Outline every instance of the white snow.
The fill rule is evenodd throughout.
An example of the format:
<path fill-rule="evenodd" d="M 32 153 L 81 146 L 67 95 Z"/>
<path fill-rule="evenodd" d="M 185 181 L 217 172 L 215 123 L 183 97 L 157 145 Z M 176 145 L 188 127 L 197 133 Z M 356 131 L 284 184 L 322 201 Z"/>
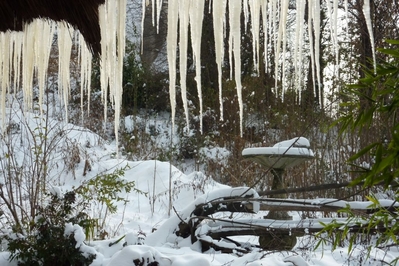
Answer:
<path fill-rule="evenodd" d="M 219 200 L 239 196 L 250 196 L 245 199 L 246 203 L 252 202 L 255 214 L 244 214 L 234 215 L 234 221 L 246 223 L 252 226 L 263 226 L 269 230 L 280 228 L 294 228 L 298 226 L 309 232 L 313 228 L 322 228 L 319 222 L 330 223 L 332 218 L 302 219 L 299 214 L 292 215 L 295 219 L 287 221 L 278 221 L 263 219 L 266 213 L 260 210 L 258 193 L 254 190 L 243 187 L 232 188 L 218 183 L 200 172 L 184 173 L 172 166 L 168 162 L 152 161 L 124 161 L 113 159 L 111 155 L 115 152 L 117 146 L 104 144 L 100 137 L 82 128 L 52 120 L 49 125 L 65 129 L 67 140 L 88 147 L 85 152 L 90 156 L 92 163 L 92 171 L 85 177 L 79 174 L 83 171 L 83 161 L 75 168 L 76 178 L 70 173 L 62 172 L 62 160 L 53 161 L 60 165 L 51 169 L 50 176 L 60 176 L 52 180 L 52 193 L 61 196 L 67 191 L 77 186 L 83 181 L 93 177 L 98 173 L 103 173 L 125 165 L 129 167 L 125 172 L 124 178 L 129 181 L 135 181 L 136 188 L 148 193 L 148 195 L 122 192 L 118 195 L 129 201 L 125 204 L 121 202 L 117 204 L 118 212 L 106 217 L 105 228 L 110 238 L 105 240 L 87 241 L 81 227 L 70 223 L 65 225 L 65 235 L 74 234 L 77 248 L 86 255 L 93 254 L 97 256 L 91 266 L 134 265 L 133 261 L 159 262 L 161 266 L 168 265 L 231 265 L 269 265 L 273 266 L 306 265 L 343 265 L 346 261 L 351 260 L 352 265 L 359 265 L 355 260 L 364 255 L 360 250 L 352 254 L 356 259 L 350 257 L 346 248 L 340 248 L 334 252 L 330 251 L 331 246 L 326 246 L 313 250 L 314 244 L 309 237 L 300 238 L 296 247 L 291 251 L 280 252 L 262 251 L 255 248 L 247 254 L 222 254 L 212 250 L 202 253 L 200 242 L 191 243 L 190 238 L 183 238 L 175 234 L 178 225 L 181 220 L 189 221 L 196 205 L 203 204 L 210 204 Z M 227 248 L 235 248 L 235 243 L 210 238 L 207 234 L 231 229 L 231 222 L 208 219 L 200 224 L 196 232 L 197 237 Z M 318 198 L 320 199 L 296 199 L 297 204 L 305 203 L 312 206 L 317 210 L 319 204 L 340 207 L 350 206 L 360 209 L 367 209 L 371 202 L 350 202 Z M 371 257 L 391 261 L 399 254 L 395 248 L 386 253 L 378 248 L 371 252 Z M 306 138 L 295 138 L 291 140 L 279 142 L 275 148 L 290 147 L 297 139 L 296 145 L 305 149 L 310 146 Z M 257 236 L 240 236 L 233 239 L 243 243 L 248 247 L 257 243 Z M 0 265 L 13 266 L 17 263 L 7 261 L 9 254 L 3 250 L 0 254 Z M 40 120 L 36 119 L 34 114 L 26 113 L 25 118 L 32 127 L 37 127 Z M 168 218 L 169 194 L 172 196 L 174 211 Z M 294 204 L 294 199 L 286 202 L 268 202 L 268 204 L 276 204 L 287 206 Z M 217 218 L 229 219 L 230 213 L 221 213 L 213 216 Z M 390 200 L 381 200 L 382 206 L 391 206 L 394 202 Z M 99 215 L 98 210 L 93 201 L 93 215 Z M 20 149 L 17 154 L 22 159 L 25 155 L 24 150 Z M 24 118 L 20 113 L 12 118 L 17 122 L 17 118 Z M 172 183 L 172 194 L 168 193 L 170 179 Z M 336 220 L 342 222 L 346 220 L 341 218 Z M 375 262 L 369 265 L 379 265 Z M 26 140 L 22 145 L 26 145 Z M 62 140 L 59 145 L 63 145 Z M 122 236 L 122 240 L 117 242 Z"/>
<path fill-rule="evenodd" d="M 314 156 L 313 152 L 310 148 L 309 140 L 303 137 L 298 137 L 290 140 L 282 141 L 277 143 L 272 147 L 265 147 L 245 148 L 242 153 L 243 156 L 254 155 L 268 155 L 277 156 L 284 155 L 289 156 L 310 157 Z"/>

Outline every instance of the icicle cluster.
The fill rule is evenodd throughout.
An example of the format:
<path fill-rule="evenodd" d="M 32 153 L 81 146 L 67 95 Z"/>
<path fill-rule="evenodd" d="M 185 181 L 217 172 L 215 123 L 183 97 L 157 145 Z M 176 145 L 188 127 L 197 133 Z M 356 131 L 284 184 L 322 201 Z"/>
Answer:
<path fill-rule="evenodd" d="M 6 94 L 15 93 L 21 86 L 24 94 L 24 98 L 25 108 L 32 108 L 33 90 L 32 88 L 33 84 L 34 72 L 37 71 L 37 76 L 39 88 L 39 95 L 43 95 L 44 91 L 50 51 L 54 33 L 54 29 L 57 23 L 36 19 L 29 24 L 24 25 L 24 32 L 14 32 L 8 31 L 4 32 L 0 32 L 0 44 L 1 50 L 0 59 L 1 81 L 0 89 L 1 93 L 1 106 L 2 124 L 5 120 Z M 41 103 L 42 97 L 39 97 L 39 103 Z M 22 85 L 20 77 L 22 75 Z"/>
<path fill-rule="evenodd" d="M 81 96 L 81 110 L 82 114 L 81 115 L 83 121 L 84 113 L 83 102 L 84 98 L 84 94 L 87 93 L 88 103 L 87 111 L 89 114 L 90 110 L 90 93 L 91 83 L 92 61 L 92 55 L 87 46 L 82 35 L 79 35 L 79 48 L 80 68 L 81 82 L 80 86 Z"/>
<path fill-rule="evenodd" d="M 37 19 L 25 25 L 23 32 L 0 32 L 0 71 L 1 75 L 0 92 L 1 96 L 0 105 L 2 128 L 4 130 L 6 110 L 6 94 L 22 89 L 24 97 L 25 108 L 30 110 L 33 106 L 33 94 L 34 78 L 37 77 L 38 91 L 38 105 L 40 109 L 46 85 L 49 61 L 53 42 L 56 36 L 58 47 L 58 90 L 61 101 L 67 106 L 70 94 L 70 63 L 73 44 L 79 45 L 79 57 L 81 76 L 81 84 L 82 106 L 84 92 L 90 97 L 90 88 L 92 65 L 92 56 L 82 36 L 74 38 L 75 34 L 71 26 L 65 22 L 56 22 L 48 20 Z M 111 102 L 115 110 L 115 134 L 118 142 L 118 133 L 122 92 L 123 56 L 124 58 L 125 44 L 126 0 L 107 0 L 104 5 L 99 6 L 100 25 L 102 38 L 101 43 L 101 85 L 103 98 L 105 119 L 107 112 L 107 96 L 109 93 Z"/>
<path fill-rule="evenodd" d="M 2 130 L 4 130 L 5 117 L 6 113 L 6 95 L 11 93 L 15 94 L 21 86 L 24 94 L 24 103 L 26 109 L 33 107 L 33 81 L 36 73 L 38 88 L 38 104 L 41 105 L 46 85 L 50 53 L 54 35 L 57 27 L 57 23 L 37 19 L 24 26 L 24 32 L 0 32 L 0 45 L 1 49 L 0 60 L 0 65 L 1 81 L 0 86 L 1 96 L 0 107 Z M 60 74 L 63 73 L 60 68 Z M 70 60 L 70 55 L 68 61 Z"/>
<path fill-rule="evenodd" d="M 169 88 L 172 113 L 172 123 L 174 124 L 176 105 L 176 78 L 177 70 L 176 66 L 177 54 L 177 48 L 179 47 L 180 82 L 183 105 L 188 129 L 189 124 L 187 94 L 186 80 L 187 64 L 188 33 L 190 26 L 192 47 L 195 63 L 197 88 L 200 101 L 200 114 L 202 114 L 202 100 L 201 77 L 201 72 L 200 53 L 201 47 L 202 25 L 205 2 L 204 0 L 188 0 L 184 1 L 176 0 L 168 0 L 168 21 L 167 44 L 167 48 L 169 71 Z M 202 116 L 200 121 L 202 131 Z"/>
<path fill-rule="evenodd" d="M 104 128 L 107 120 L 107 109 L 108 95 L 109 93 L 110 100 L 115 112 L 115 119 L 114 117 L 116 143 L 118 146 L 118 133 L 120 122 L 120 111 L 122 103 L 122 98 L 123 88 L 122 84 L 123 72 L 123 61 L 125 53 L 125 34 L 126 12 L 126 0 L 106 0 L 104 5 L 99 6 L 99 22 L 101 30 L 101 54 L 102 58 L 100 63 L 101 73 L 100 77 L 102 96 L 104 107 Z"/>
<path fill-rule="evenodd" d="M 62 98 L 64 102 L 64 106 L 68 106 L 67 105 L 69 101 L 70 89 L 70 62 L 71 54 L 73 43 L 71 36 L 73 36 L 73 29 L 68 26 L 65 22 L 60 22 L 58 29 L 58 49 L 59 53 L 58 62 L 59 67 L 58 70 L 58 91 Z M 68 108 L 65 108 L 66 115 L 65 116 L 66 122 L 68 117 Z"/>
<path fill-rule="evenodd" d="M 295 87 L 298 91 L 303 85 L 304 79 L 302 65 L 305 41 L 309 41 L 311 59 L 311 63 L 316 71 L 312 71 L 313 84 L 321 86 L 320 67 L 320 15 L 321 11 L 320 0 L 297 0 L 295 4 L 296 20 L 294 41 L 288 43 L 288 24 L 287 20 L 290 10 L 290 0 L 212 0 L 209 8 L 213 15 L 213 24 L 214 30 L 216 65 L 217 63 L 220 109 L 220 117 L 223 121 L 222 70 L 224 58 L 224 40 L 228 40 L 228 56 L 230 67 L 230 77 L 235 79 L 239 106 L 241 135 L 243 131 L 243 108 L 241 74 L 241 59 L 240 55 L 241 43 L 241 28 L 252 31 L 253 57 L 255 72 L 259 72 L 260 44 L 260 35 L 262 29 L 264 39 L 263 48 L 264 54 L 265 70 L 270 72 L 269 63 L 269 52 L 274 49 L 275 92 L 281 96 L 284 96 L 286 75 L 286 57 L 293 57 L 287 53 L 287 46 L 291 44 L 294 55 L 293 61 L 295 72 Z M 186 0 L 168 0 L 168 28 L 167 47 L 170 83 L 170 98 L 172 110 L 172 116 L 174 120 L 176 104 L 176 92 L 177 52 L 179 48 L 179 60 L 180 82 L 183 105 L 188 126 L 188 113 L 186 89 L 187 54 L 188 30 L 189 26 L 191 30 L 191 40 L 197 73 L 196 77 L 200 102 L 200 116 L 202 112 L 202 108 L 200 80 L 201 75 L 200 70 L 199 54 L 200 36 L 204 7 L 204 1 Z M 338 64 L 338 0 L 326 1 L 331 27 L 331 37 Z M 367 25 L 373 44 L 370 15 L 369 0 L 365 0 L 363 10 L 367 21 Z M 346 13 L 348 9 L 348 0 L 344 1 Z M 309 21 L 304 22 L 306 12 Z M 244 18 L 243 25 L 241 25 L 241 18 L 242 14 Z M 161 8 L 157 1 L 157 11 Z M 308 25 L 306 34 L 304 24 Z M 159 11 L 156 16 L 159 21 Z"/>
<path fill-rule="evenodd" d="M 266 71 L 270 71 L 269 52 L 274 48 L 275 78 L 275 91 L 283 96 L 285 84 L 279 85 L 278 81 L 284 81 L 285 74 L 286 50 L 288 33 L 287 18 L 290 11 L 290 0 L 212 0 L 208 9 L 213 13 L 213 21 L 218 78 L 221 119 L 223 119 L 222 70 L 225 55 L 224 51 L 225 39 L 228 44 L 228 57 L 230 65 L 230 73 L 236 84 L 242 133 L 243 106 L 241 76 L 241 30 L 250 31 L 253 39 L 253 56 L 255 72 L 259 72 L 260 45 L 261 30 L 264 38 L 263 46 L 265 67 Z M 23 32 L 0 32 L 0 71 L 2 78 L 0 84 L 0 107 L 2 122 L 5 121 L 6 94 L 22 87 L 26 108 L 32 108 L 33 80 L 37 76 L 39 92 L 39 106 L 44 94 L 47 70 L 53 38 L 57 33 L 59 56 L 59 93 L 65 105 L 68 101 L 70 90 L 70 62 L 73 40 L 71 27 L 63 22 L 58 23 L 37 19 L 25 25 Z M 180 86 L 187 124 L 189 120 L 186 88 L 187 50 L 190 37 L 195 64 L 197 86 L 200 102 L 200 115 L 202 115 L 202 106 L 200 50 L 205 0 L 168 0 L 168 18 L 167 48 L 169 71 L 170 99 L 172 110 L 172 117 L 174 121 L 176 107 L 177 51 L 179 51 Z M 115 110 L 115 135 L 118 142 L 118 133 L 122 92 L 122 73 L 125 44 L 126 0 L 107 0 L 99 8 L 99 22 L 101 29 L 101 84 L 105 121 L 107 114 L 107 95 L 109 95 L 112 106 Z M 313 79 L 321 84 L 319 59 L 320 17 L 320 0 L 296 0 L 296 16 L 295 39 L 292 43 L 294 54 L 296 88 L 301 89 L 303 79 L 301 65 L 304 42 L 309 38 L 311 61 L 317 72 L 312 72 Z M 81 35 L 78 42 L 81 72 L 81 93 L 89 96 L 91 64 L 91 55 Z M 326 1 L 331 21 L 331 37 L 335 51 L 338 51 L 337 26 L 338 0 Z M 152 4 L 153 24 L 158 27 L 163 0 L 142 0 L 143 20 L 147 5 Z M 372 44 L 373 40 L 369 0 L 365 0 L 363 8 Z M 304 13 L 308 13 L 308 33 L 305 34 Z M 347 0 L 344 0 L 345 8 L 347 13 Z M 308 1 L 308 10 L 304 10 Z"/>

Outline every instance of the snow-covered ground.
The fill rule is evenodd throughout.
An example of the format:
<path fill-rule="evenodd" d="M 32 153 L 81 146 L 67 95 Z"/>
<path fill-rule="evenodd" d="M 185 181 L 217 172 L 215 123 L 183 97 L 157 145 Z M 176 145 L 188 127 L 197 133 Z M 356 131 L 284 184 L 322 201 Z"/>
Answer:
<path fill-rule="evenodd" d="M 215 198 L 240 195 L 244 192 L 256 196 L 256 192 L 242 188 L 232 188 L 216 182 L 201 172 L 183 172 L 169 163 L 156 160 L 138 161 L 129 161 L 122 158 L 116 158 L 116 146 L 112 143 L 108 143 L 89 130 L 59 121 L 52 120 L 49 124 L 67 133 L 60 139 L 59 149 L 54 149 L 56 154 L 51 165 L 58 165 L 51 169 L 51 190 L 57 193 L 63 193 L 77 187 L 84 181 L 94 177 L 99 173 L 112 172 L 116 169 L 127 167 L 123 178 L 129 181 L 134 181 L 136 188 L 147 193 L 143 194 L 135 192 L 127 193 L 121 192 L 120 196 L 127 202 L 118 202 L 118 213 L 104 215 L 93 201 L 92 216 L 102 219 L 107 236 L 105 240 L 86 240 L 84 247 L 96 253 L 97 257 L 92 265 L 119 266 L 131 265 L 194 266 L 212 265 L 235 266 L 246 265 L 250 266 L 265 265 L 277 266 L 290 265 L 302 266 L 309 265 L 385 265 L 399 256 L 399 251 L 395 248 L 388 250 L 373 249 L 367 258 L 367 246 L 357 245 L 352 252 L 348 254 L 348 247 L 341 247 L 333 251 L 330 244 L 316 246 L 317 240 L 308 235 L 299 238 L 295 247 L 289 251 L 261 250 L 258 246 L 258 238 L 254 236 L 245 236 L 231 237 L 237 242 L 241 243 L 250 251 L 246 254 L 235 253 L 223 254 L 213 249 L 202 252 L 200 241 L 191 244 L 190 237 L 184 238 L 175 234 L 178 223 L 188 217 L 196 204 L 204 203 Z M 80 149 L 81 160 L 75 164 L 73 170 L 65 171 L 63 156 L 65 143 L 73 144 Z M 38 129 L 38 115 L 16 111 L 11 120 L 17 124 L 25 124 Z M 255 214 L 232 213 L 221 213 L 214 216 L 220 218 L 243 219 L 250 220 L 262 219 L 267 213 L 262 210 Z M 7 262 L 9 254 L 6 250 L 0 253 L 0 265 L 9 266 L 17 265 L 17 262 Z M 66 230 L 75 232 L 75 237 L 78 243 L 83 243 L 83 232 L 68 224 Z M 27 145 L 29 138 L 22 139 L 23 131 L 19 126 L 10 135 L 21 136 L 21 146 Z M 297 212 L 290 212 L 294 223 L 300 223 L 301 215 Z M 91 161 L 91 170 L 84 175 L 85 163 L 85 156 Z M 217 241 L 218 245 L 232 247 L 237 244 L 226 241 Z M 22 159 L 24 151 L 22 148 L 16 151 Z M 208 226 L 203 226 L 201 230 L 207 230 Z M 163 123 L 162 127 L 169 127 Z"/>

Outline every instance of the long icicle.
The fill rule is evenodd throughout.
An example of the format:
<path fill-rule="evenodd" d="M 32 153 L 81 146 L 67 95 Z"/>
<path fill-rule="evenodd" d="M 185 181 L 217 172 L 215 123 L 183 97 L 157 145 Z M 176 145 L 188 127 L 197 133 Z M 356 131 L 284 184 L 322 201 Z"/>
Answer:
<path fill-rule="evenodd" d="M 315 0 L 310 0 L 309 0 L 308 9 L 308 32 L 310 48 L 311 66 L 309 70 L 310 71 L 311 71 L 312 80 L 315 81 L 315 74 L 314 67 L 316 63 L 315 62 L 315 53 L 313 33 L 313 22 L 314 8 L 313 4 Z M 313 82 L 313 88 L 315 91 L 315 82 Z"/>
<path fill-rule="evenodd" d="M 169 87 L 171 110 L 172 126 L 174 129 L 175 123 L 176 99 L 176 75 L 177 43 L 178 21 L 178 10 L 179 0 L 168 0 L 168 21 L 167 44 L 167 54 L 169 70 Z"/>
<path fill-rule="evenodd" d="M 232 52 L 229 53 L 234 55 L 234 78 L 236 82 L 236 86 L 238 102 L 239 106 L 240 128 L 240 135 L 243 136 L 243 104 L 242 95 L 241 72 L 241 27 L 240 18 L 242 9 L 241 2 L 242 1 L 230 0 L 229 1 L 230 33 L 231 43 L 229 48 Z M 232 64 L 230 67 L 233 68 Z"/>
<path fill-rule="evenodd" d="M 376 62 L 375 47 L 373 31 L 372 25 L 370 5 L 370 0 L 364 0 L 363 6 L 362 10 L 365 18 L 368 31 L 372 49 L 373 61 L 374 72 L 376 72 Z"/>
<path fill-rule="evenodd" d="M 187 96 L 187 86 L 186 82 L 187 72 L 187 62 L 188 40 L 188 31 L 190 19 L 189 15 L 190 9 L 191 1 L 187 0 L 183 1 L 179 4 L 179 56 L 180 78 L 180 82 L 181 94 L 186 121 L 187 133 L 189 129 L 189 114 Z"/>
<path fill-rule="evenodd" d="M 280 29 L 282 36 L 282 44 L 283 48 L 282 55 L 282 91 L 281 89 L 282 94 L 281 94 L 283 101 L 286 88 L 286 78 L 285 80 L 286 74 L 286 58 L 287 28 L 287 20 L 289 4 L 289 0 L 282 0 L 281 14 L 280 25 Z"/>
<path fill-rule="evenodd" d="M 269 41 L 268 34 L 268 9 L 269 1 L 267 0 L 263 1 L 261 1 L 262 23 L 264 38 L 263 48 L 264 57 L 265 73 L 269 72 L 268 71 L 268 46 Z"/>
<path fill-rule="evenodd" d="M 227 0 L 216 0 L 211 4 L 213 4 L 212 8 L 213 20 L 214 35 L 215 45 L 215 59 L 217 64 L 218 78 L 219 95 L 220 115 L 220 120 L 223 121 L 223 105 L 222 82 L 222 77 L 223 75 L 222 70 L 224 58 L 224 46 L 225 30 L 226 16 Z"/>
<path fill-rule="evenodd" d="M 202 28 L 202 24 L 205 4 L 205 0 L 191 0 L 190 10 L 189 15 L 190 13 L 190 26 L 192 39 L 192 43 L 193 55 L 195 63 L 196 75 L 195 79 L 197 84 L 197 89 L 199 101 L 200 109 L 200 129 L 201 135 L 203 132 L 203 105 L 202 98 L 201 75 L 201 50 Z"/>
<path fill-rule="evenodd" d="M 314 0 L 314 5 L 312 8 L 312 12 L 313 12 L 312 16 L 313 20 L 313 26 L 315 38 L 314 39 L 314 58 L 316 69 L 316 75 L 318 87 L 320 90 L 321 85 L 321 81 L 320 70 L 321 70 L 320 63 L 320 37 L 321 39 L 320 32 L 320 28 L 321 24 L 320 17 L 320 0 Z M 315 91 L 316 89 L 316 82 L 313 82 L 314 88 Z M 311 50 L 311 53 L 313 53 L 313 50 Z M 313 80 L 315 80 L 314 77 Z"/>
<path fill-rule="evenodd" d="M 41 113 L 42 111 L 42 102 L 44 95 L 48 70 L 48 66 L 50 57 L 51 47 L 55 30 L 55 28 L 52 24 L 47 21 L 40 21 L 37 26 L 39 30 L 38 35 L 39 40 L 34 43 L 36 54 L 37 52 L 36 60 L 37 60 L 36 64 L 39 93 L 38 101 Z"/>
<path fill-rule="evenodd" d="M 256 74 L 260 75 L 259 74 L 259 62 L 260 30 L 260 23 L 261 5 L 261 1 L 259 0 L 249 0 L 249 5 L 250 9 L 251 19 L 252 29 L 251 27 L 252 38 L 253 60 L 255 68 Z"/>

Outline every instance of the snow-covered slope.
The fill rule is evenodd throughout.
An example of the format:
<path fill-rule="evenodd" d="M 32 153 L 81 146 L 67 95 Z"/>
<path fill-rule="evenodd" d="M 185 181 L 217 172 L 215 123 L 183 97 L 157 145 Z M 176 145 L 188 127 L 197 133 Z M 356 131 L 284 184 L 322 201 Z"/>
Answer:
<path fill-rule="evenodd" d="M 315 251 L 315 240 L 309 236 L 301 237 L 292 251 L 263 251 L 256 247 L 258 240 L 256 236 L 244 236 L 234 237 L 234 240 L 253 248 L 246 254 L 222 254 L 211 249 L 202 254 L 200 242 L 191 243 L 190 237 L 184 238 L 175 234 L 179 221 L 188 219 L 195 205 L 217 198 L 242 194 L 247 188 L 232 188 L 216 182 L 201 172 L 184 173 L 169 163 L 156 160 L 138 161 L 129 161 L 122 158 L 116 158 L 116 147 L 114 143 L 109 143 L 94 133 L 86 129 L 54 119 L 44 120 L 37 114 L 24 112 L 15 109 L 10 117 L 13 125 L 8 133 L 9 138 L 15 141 L 15 157 L 22 162 L 31 148 L 31 143 L 35 137 L 40 140 L 41 132 L 47 128 L 46 138 L 58 140 L 51 152 L 48 187 L 54 193 L 62 194 L 76 187 L 99 174 L 110 173 L 119 168 L 125 169 L 123 178 L 128 181 L 135 181 L 135 187 L 145 193 L 129 192 L 120 192 L 119 196 L 125 200 L 117 203 L 118 211 L 113 214 L 105 214 L 97 202 L 91 202 L 91 216 L 102 221 L 105 240 L 86 240 L 86 249 L 90 248 L 98 255 L 92 265 L 105 266 L 144 265 L 181 266 L 190 264 L 191 266 L 218 265 L 230 266 L 249 265 L 253 266 L 262 265 L 379 265 L 383 262 L 389 262 L 395 259 L 399 253 L 394 247 L 388 252 L 377 249 L 372 250 L 370 257 L 364 260 L 368 248 L 360 245 L 350 255 L 346 246 L 332 251 L 330 245 L 318 247 Z M 261 211 L 255 214 L 223 213 L 214 216 L 218 218 L 224 217 L 247 219 L 261 219 L 266 213 Z M 18 264 L 7 260 L 9 254 L 4 250 L 0 255 L 0 265 L 9 266 Z M 72 166 L 64 159 L 75 152 L 80 158 Z M 83 231 L 76 230 L 75 239 L 83 240 Z M 300 221 L 300 213 L 290 213 L 296 222 Z M 219 241 L 218 245 L 235 246 L 231 243 Z M 38 134 L 29 135 L 27 128 L 31 128 Z M 90 171 L 85 170 L 87 159 L 90 164 Z M 250 190 L 245 193 L 256 196 L 255 192 Z M 1 147 L 4 154 L 6 145 Z M 68 225 L 71 230 L 76 227 Z M 203 229 L 207 228 L 205 223 Z"/>

